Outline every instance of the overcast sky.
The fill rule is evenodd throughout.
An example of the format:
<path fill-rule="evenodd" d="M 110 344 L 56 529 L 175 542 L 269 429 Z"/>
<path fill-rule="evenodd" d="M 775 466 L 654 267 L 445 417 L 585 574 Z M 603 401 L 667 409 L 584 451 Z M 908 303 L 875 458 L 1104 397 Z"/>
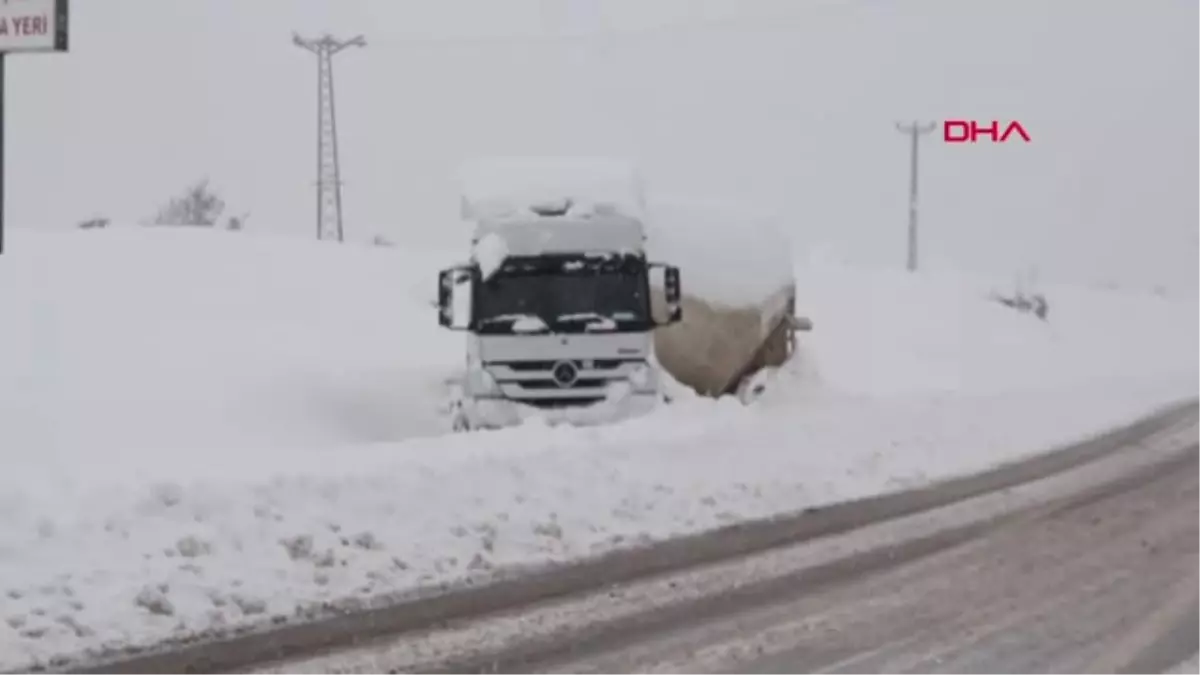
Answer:
<path fill-rule="evenodd" d="M 895 120 L 1019 119 L 1033 142 L 947 146 L 936 133 L 921 146 L 923 248 L 931 261 L 1008 275 L 1035 264 L 1043 277 L 1146 286 L 1164 284 L 1179 292 L 1196 293 L 1198 212 L 1197 3 L 1192 0 L 777 0 L 560 0 L 75 0 L 69 55 L 19 55 L 7 59 L 8 223 L 21 227 L 65 228 L 97 213 L 129 224 L 150 216 L 159 204 L 190 181 L 207 175 L 254 230 L 307 237 L 314 233 L 315 62 L 291 43 L 291 32 L 365 35 L 370 46 L 337 56 L 336 69 L 347 231 L 358 239 L 384 234 L 404 246 L 460 242 L 452 171 L 464 157 L 500 154 L 598 154 L 639 159 L 654 190 L 749 202 L 786 213 L 789 231 L 800 244 L 835 248 L 844 257 L 872 264 L 903 265 L 908 171 L 908 143 L 894 128 Z"/>

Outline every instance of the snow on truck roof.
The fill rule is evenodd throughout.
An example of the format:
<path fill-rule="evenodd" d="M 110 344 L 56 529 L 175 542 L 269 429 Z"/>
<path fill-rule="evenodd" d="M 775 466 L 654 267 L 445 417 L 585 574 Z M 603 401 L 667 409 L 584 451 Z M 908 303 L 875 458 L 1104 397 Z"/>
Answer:
<path fill-rule="evenodd" d="M 500 217 L 487 217 L 476 221 L 473 241 L 477 243 L 495 236 L 504 240 L 506 254 L 516 256 L 555 253 L 576 253 L 642 250 L 646 241 L 645 229 L 640 219 L 615 211 L 597 210 L 569 211 L 544 215 L 534 212 L 519 213 Z"/>
<path fill-rule="evenodd" d="M 788 222 L 785 214 L 762 213 L 753 204 L 721 203 L 701 196 L 671 197 L 646 191 L 636 164 L 626 159 L 594 157 L 499 157 L 468 160 L 459 169 L 463 218 L 476 224 L 475 243 L 493 233 L 504 238 L 512 255 L 558 252 L 644 250 L 652 259 L 680 267 L 685 293 L 730 306 L 754 305 L 793 285 L 792 244 L 785 231 L 802 225 Z M 560 216 L 542 217 L 537 212 L 553 214 L 555 204 L 571 201 L 570 211 Z M 476 254 L 476 260 L 494 258 L 499 246 L 485 246 L 486 254 Z"/>
<path fill-rule="evenodd" d="M 632 216 L 643 216 L 643 192 L 642 181 L 636 166 L 628 161 L 610 158 L 582 157 L 496 157 L 474 159 L 464 162 L 458 170 L 462 217 L 468 220 L 479 220 L 508 213 L 528 211 L 531 205 L 568 199 L 578 206 L 587 204 L 604 205 Z"/>
<path fill-rule="evenodd" d="M 647 253 L 650 257 L 679 267 L 684 292 L 717 304 L 734 307 L 759 305 L 794 284 L 792 244 L 786 233 L 785 217 L 759 212 L 742 204 L 721 202 L 706 198 L 657 195 L 649 204 L 647 222 Z"/>

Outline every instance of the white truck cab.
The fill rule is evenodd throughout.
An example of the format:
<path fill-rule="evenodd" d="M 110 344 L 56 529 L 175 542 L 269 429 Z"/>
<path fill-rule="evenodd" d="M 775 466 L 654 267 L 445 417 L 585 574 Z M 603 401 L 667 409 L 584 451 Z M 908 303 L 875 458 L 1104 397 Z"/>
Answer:
<path fill-rule="evenodd" d="M 515 424 L 531 413 L 582 424 L 635 415 L 653 408 L 661 399 L 659 376 L 652 362 L 653 330 L 681 320 L 679 271 L 676 267 L 647 261 L 645 251 L 646 232 L 641 219 L 605 205 L 581 206 L 565 200 L 499 215 L 482 216 L 474 220 L 471 262 L 439 272 L 439 323 L 445 328 L 468 331 L 466 367 L 453 404 L 455 429 L 494 428 Z M 652 309 L 652 286 L 659 288 L 666 307 Z"/>

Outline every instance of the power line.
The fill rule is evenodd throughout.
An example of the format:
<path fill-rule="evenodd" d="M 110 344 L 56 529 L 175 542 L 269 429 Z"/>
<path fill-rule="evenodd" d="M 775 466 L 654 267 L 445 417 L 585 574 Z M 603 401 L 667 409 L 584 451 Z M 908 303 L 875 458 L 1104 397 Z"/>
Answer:
<path fill-rule="evenodd" d="M 916 272 L 918 265 L 918 152 L 920 136 L 930 133 L 936 128 L 936 123 L 921 124 L 914 122 L 910 124 L 897 123 L 896 128 L 901 132 L 909 135 L 911 139 L 911 155 L 909 209 L 907 247 L 907 271 Z"/>
<path fill-rule="evenodd" d="M 366 47 L 365 39 L 361 35 L 346 41 L 340 41 L 327 34 L 319 39 L 306 39 L 294 34 L 293 43 L 313 53 L 318 57 L 318 125 L 317 180 L 317 236 L 319 240 L 335 237 L 340 242 L 344 240 L 340 175 L 332 62 L 332 56 L 351 46 Z"/>

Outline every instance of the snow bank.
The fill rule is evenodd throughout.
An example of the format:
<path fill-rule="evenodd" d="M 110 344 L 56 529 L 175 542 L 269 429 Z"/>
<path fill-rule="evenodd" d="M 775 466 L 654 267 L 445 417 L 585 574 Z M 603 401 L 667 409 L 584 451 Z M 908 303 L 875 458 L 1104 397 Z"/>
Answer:
<path fill-rule="evenodd" d="M 592 157 L 483 157 L 469 160 L 460 165 L 458 178 L 462 207 L 462 217 L 468 220 L 525 210 L 534 205 L 570 199 L 577 204 L 609 204 L 629 215 L 637 215 L 643 212 L 641 178 L 633 162 L 616 158 Z"/>
<path fill-rule="evenodd" d="M 440 384 L 463 359 L 461 336 L 440 329 L 432 305 L 441 256 L 395 248 L 340 246 L 303 240 L 257 238 L 249 234 L 165 229 L 117 229 L 52 235 L 10 231 L 0 273 L 0 452 L 57 457 L 68 463 L 84 457 L 116 461 L 120 453 L 165 452 L 222 447 L 289 447 L 400 440 L 415 435 L 440 433 L 446 428 L 435 403 Z"/>
<path fill-rule="evenodd" d="M 460 255 L 257 238 L 245 233 L 134 229 L 46 235 L 10 231 L 0 270 L 0 581 L 0 670 L 24 670 L 53 656 L 260 623 L 289 621 L 325 603 L 353 603 L 488 573 L 500 566 L 562 560 L 747 518 L 905 487 L 984 468 L 1118 423 L 1197 390 L 1197 308 L 1158 299 L 1049 288 L 1050 323 L 989 303 L 987 280 L 878 272 L 828 265 L 800 267 L 801 310 L 821 328 L 802 339 L 799 359 L 770 378 L 756 406 L 685 396 L 654 414 L 607 427 L 551 428 L 535 419 L 503 432 L 439 435 L 438 387 L 464 360 L 462 336 L 438 328 L 433 307 L 437 269 Z"/>
<path fill-rule="evenodd" d="M 915 397 L 893 402 L 831 397 L 768 400 L 751 409 L 729 401 L 693 400 L 651 417 L 584 431 L 531 424 L 505 431 L 374 445 L 251 453 L 218 452 L 181 463 L 171 452 L 144 456 L 140 476 L 102 463 L 58 468 L 59 475 L 76 477 L 69 486 L 0 478 L 5 515 L 0 533 L 0 574 L 6 594 L 0 626 L 0 668 L 17 671 L 58 654 L 252 625 L 298 620 L 327 604 L 351 608 L 364 600 L 469 579 L 478 581 L 499 567 L 561 561 L 756 517 L 907 487 L 987 467 L 1132 417 L 1190 388 L 1188 383 L 1106 391 L 1091 387 L 975 398 Z"/>

